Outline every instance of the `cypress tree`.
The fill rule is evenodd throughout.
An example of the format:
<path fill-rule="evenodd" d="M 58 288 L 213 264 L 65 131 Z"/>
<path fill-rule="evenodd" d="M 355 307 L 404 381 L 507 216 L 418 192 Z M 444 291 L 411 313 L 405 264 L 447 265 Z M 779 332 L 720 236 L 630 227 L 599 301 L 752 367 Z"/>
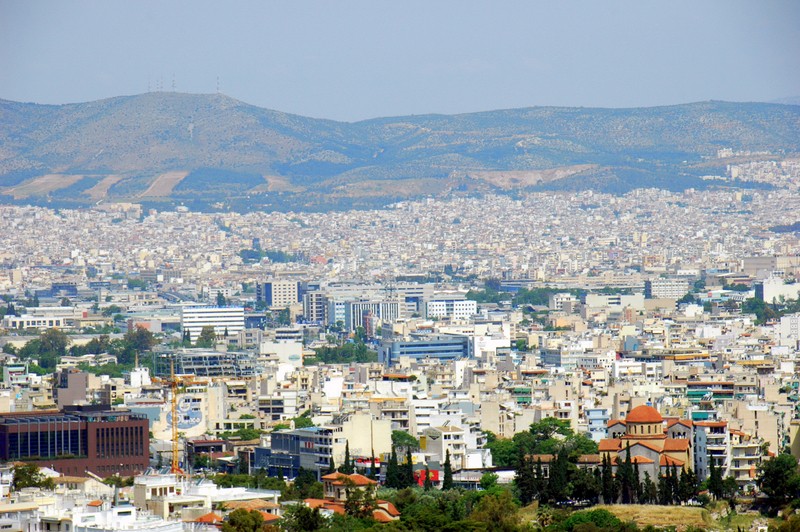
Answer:
<path fill-rule="evenodd" d="M 522 453 L 515 475 L 514 481 L 519 493 L 520 500 L 524 506 L 533 501 L 535 494 L 536 481 L 532 458 L 528 454 Z"/>
<path fill-rule="evenodd" d="M 623 464 L 621 468 L 618 467 L 618 477 L 620 482 L 622 495 L 622 504 L 631 504 L 633 497 L 633 478 L 632 480 L 633 472 L 630 451 L 630 445 L 628 444 L 626 451 L 626 456 Z"/>
<path fill-rule="evenodd" d="M 668 493 L 670 489 L 667 481 L 667 477 L 663 474 L 659 476 L 658 489 L 658 500 L 659 504 L 663 505 L 667 505 L 671 503 L 671 494 Z"/>
<path fill-rule="evenodd" d="M 369 474 L 369 478 L 373 480 L 375 480 L 377 476 L 376 472 L 377 470 L 375 462 L 376 462 L 375 458 L 374 449 L 372 449 L 371 454 L 371 465 Z"/>
<path fill-rule="evenodd" d="M 640 501 L 646 504 L 654 504 L 658 502 L 658 490 L 656 484 L 652 480 L 648 472 L 646 470 L 645 475 L 643 483 L 643 501 Z"/>
<path fill-rule="evenodd" d="M 393 445 L 387 466 L 386 475 L 384 485 L 389 488 L 401 489 L 400 474 L 398 466 L 396 451 Z"/>
<path fill-rule="evenodd" d="M 414 475 L 414 470 L 412 458 L 412 454 L 410 448 L 406 448 L 406 460 L 401 471 L 402 473 L 402 488 L 411 487 L 415 484 Z"/>
<path fill-rule="evenodd" d="M 614 496 L 614 481 L 610 455 L 604 455 L 602 461 L 601 469 L 602 468 L 601 480 L 603 503 L 606 504 L 612 504 L 616 503 L 616 499 Z"/>
<path fill-rule="evenodd" d="M 691 485 L 691 481 L 690 476 L 686 469 L 687 468 L 682 468 L 680 475 L 679 484 L 679 498 L 682 503 L 686 503 L 693 495 L 693 486 Z"/>
<path fill-rule="evenodd" d="M 633 465 L 633 483 L 635 499 L 635 503 L 641 503 L 643 496 L 643 486 L 640 477 L 640 473 L 638 459 Z"/>
<path fill-rule="evenodd" d="M 443 465 L 443 473 L 442 490 L 448 490 L 453 488 L 453 476 L 449 448 L 446 452 L 446 457 L 445 461 Z"/>
<path fill-rule="evenodd" d="M 560 449 L 550 464 L 550 473 L 546 490 L 548 499 L 553 502 L 559 503 L 568 499 L 570 486 L 569 479 L 569 462 L 567 453 L 565 449 Z"/>
<path fill-rule="evenodd" d="M 431 478 L 430 470 L 428 465 L 426 462 L 425 470 L 424 489 L 425 491 L 429 491 L 433 488 L 433 484 Z"/>
<path fill-rule="evenodd" d="M 680 494 L 679 477 L 676 466 L 674 462 L 670 469 L 671 473 L 669 479 L 669 487 L 671 494 L 672 504 L 680 504 Z"/>
<path fill-rule="evenodd" d="M 354 472 L 350 469 L 351 467 L 351 462 L 349 446 L 349 440 L 346 440 L 345 455 L 343 465 L 339 468 L 339 472 L 346 474 L 351 474 Z"/>
<path fill-rule="evenodd" d="M 537 458 L 536 465 L 534 469 L 534 482 L 532 492 L 532 499 L 542 499 L 545 495 L 547 480 L 544 475 L 541 458 Z"/>
<path fill-rule="evenodd" d="M 711 494 L 716 498 L 720 498 L 723 492 L 722 475 L 720 468 L 717 466 L 716 461 L 712 455 L 709 457 L 710 469 L 708 483 L 708 488 Z"/>
<path fill-rule="evenodd" d="M 325 473 L 326 475 L 335 472 L 336 470 L 333 457 L 332 454 L 329 458 L 329 464 L 328 468 Z"/>

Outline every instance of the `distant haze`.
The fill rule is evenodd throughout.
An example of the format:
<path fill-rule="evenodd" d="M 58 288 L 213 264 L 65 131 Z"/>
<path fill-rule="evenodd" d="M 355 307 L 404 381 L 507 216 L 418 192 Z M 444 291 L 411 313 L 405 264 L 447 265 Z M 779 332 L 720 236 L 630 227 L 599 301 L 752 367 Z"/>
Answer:
<path fill-rule="evenodd" d="M 193 93 L 211 93 L 219 91 L 255 105 L 313 117 L 351 121 L 375 117 L 430 113 L 454 113 L 544 105 L 619 107 L 651 106 L 707 100 L 772 101 L 800 94 L 800 1 L 769 1 L 541 1 L 471 2 L 462 0 L 378 2 L 373 0 L 264 2 L 260 1 L 78 1 L 0 0 L 0 98 L 41 103 L 79 102 L 162 89 Z"/>

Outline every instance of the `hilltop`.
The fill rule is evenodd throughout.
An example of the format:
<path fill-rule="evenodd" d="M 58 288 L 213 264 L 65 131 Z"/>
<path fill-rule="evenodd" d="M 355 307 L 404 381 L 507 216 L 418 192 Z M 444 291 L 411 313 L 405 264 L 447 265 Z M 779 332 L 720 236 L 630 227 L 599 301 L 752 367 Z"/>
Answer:
<path fill-rule="evenodd" d="M 800 106 L 762 103 L 705 102 L 655 108 L 609 109 L 537 107 L 446 116 L 433 115 L 380 118 L 353 123 L 310 118 L 257 107 L 220 94 L 149 93 L 84 103 L 53 106 L 0 100 L 0 201 L 78 205 L 107 201 L 132 201 L 169 205 L 180 202 L 199 207 L 279 209 L 299 210 L 371 206 L 432 194 L 535 190 L 594 190 L 618 193 L 645 186 L 677 190 L 705 185 L 699 176 L 724 170 L 724 161 L 713 160 L 719 148 L 789 154 L 800 152 Z"/>

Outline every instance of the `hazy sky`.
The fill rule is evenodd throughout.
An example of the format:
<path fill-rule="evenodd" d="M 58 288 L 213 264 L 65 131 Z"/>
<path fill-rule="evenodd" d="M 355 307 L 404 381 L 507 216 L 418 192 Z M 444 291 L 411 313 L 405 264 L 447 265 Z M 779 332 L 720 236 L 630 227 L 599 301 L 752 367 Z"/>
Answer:
<path fill-rule="evenodd" d="M 542 105 L 625 107 L 670 104 L 702 100 L 765 101 L 800 95 L 800 1 L 670 0 L 656 1 L 467 1 L 463 0 L 267 1 L 74 1 L 0 0 L 0 98 L 47 103 L 84 101 L 163 88 L 180 92 L 213 93 L 219 83 L 221 92 L 259 106 L 316 117 L 349 120 L 404 114 L 453 113 Z"/>

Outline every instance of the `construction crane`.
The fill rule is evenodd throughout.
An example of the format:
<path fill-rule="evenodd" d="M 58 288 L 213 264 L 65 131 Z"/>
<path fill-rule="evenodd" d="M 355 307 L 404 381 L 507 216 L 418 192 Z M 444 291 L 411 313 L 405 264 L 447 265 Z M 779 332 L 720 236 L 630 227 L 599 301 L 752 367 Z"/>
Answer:
<path fill-rule="evenodd" d="M 170 358 L 170 386 L 171 390 L 172 442 L 172 460 L 170 474 L 183 475 L 184 473 L 180 467 L 178 458 L 179 448 L 178 428 L 177 405 L 177 394 L 178 382 L 175 375 L 174 368 L 174 358 Z"/>

